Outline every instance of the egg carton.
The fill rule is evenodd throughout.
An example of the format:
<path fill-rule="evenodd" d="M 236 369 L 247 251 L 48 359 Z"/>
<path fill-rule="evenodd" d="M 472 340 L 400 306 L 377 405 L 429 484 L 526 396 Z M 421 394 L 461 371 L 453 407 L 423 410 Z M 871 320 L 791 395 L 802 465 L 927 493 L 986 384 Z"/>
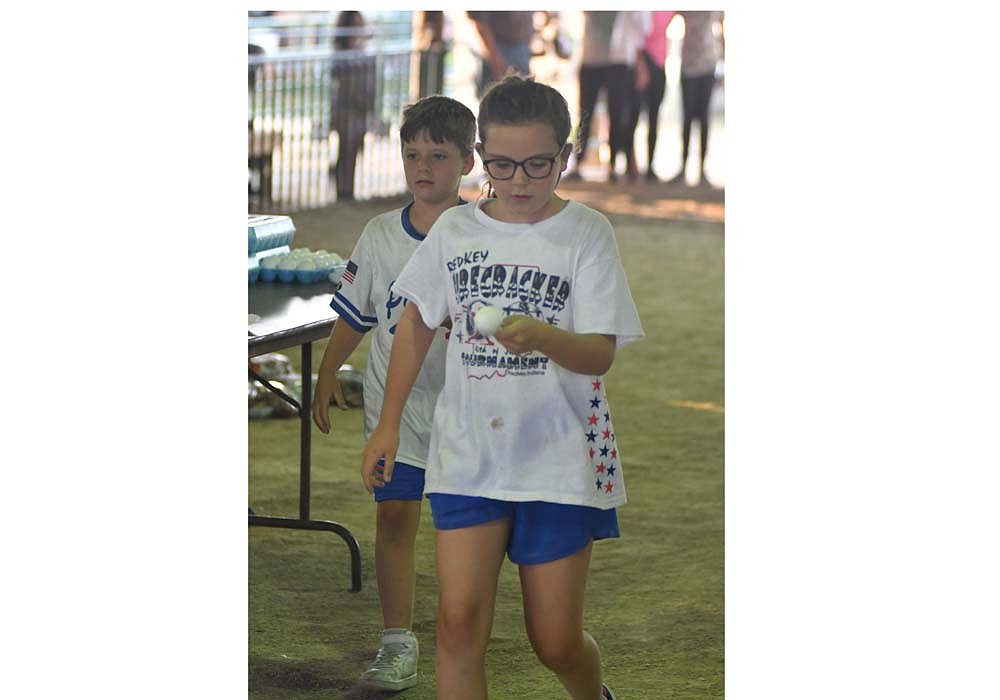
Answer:
<path fill-rule="evenodd" d="M 284 253 L 290 253 L 289 246 L 280 246 L 282 247 L 267 250 L 248 256 L 248 280 L 249 284 L 254 284 L 260 279 L 260 261 L 265 258 L 274 256 Z"/>
<path fill-rule="evenodd" d="M 341 275 L 346 268 L 347 262 L 337 254 L 324 251 L 310 251 L 306 249 L 297 249 L 290 252 L 260 258 L 256 276 L 250 271 L 251 282 L 294 284 L 313 284 L 326 281 L 338 283 Z"/>
<path fill-rule="evenodd" d="M 248 218 L 248 255 L 252 256 L 261 252 L 286 246 L 290 246 L 294 238 L 295 228 L 290 216 L 283 215 L 256 215 L 250 214 Z"/>

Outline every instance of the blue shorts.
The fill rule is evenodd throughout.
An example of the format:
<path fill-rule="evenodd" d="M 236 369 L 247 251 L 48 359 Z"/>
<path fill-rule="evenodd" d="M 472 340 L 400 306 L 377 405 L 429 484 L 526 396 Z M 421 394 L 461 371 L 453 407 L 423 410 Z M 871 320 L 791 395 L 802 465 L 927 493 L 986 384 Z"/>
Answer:
<path fill-rule="evenodd" d="M 511 519 L 511 531 L 506 553 L 512 562 L 525 565 L 546 563 L 572 555 L 582 549 L 592 540 L 620 537 L 616 509 L 604 510 L 592 507 L 536 501 L 524 502 L 511 502 L 471 496 L 432 493 L 428 495 L 436 529 L 444 530 L 464 528 L 501 519 Z"/>
<path fill-rule="evenodd" d="M 387 500 L 422 500 L 425 478 L 425 470 L 402 462 L 395 461 L 391 481 L 383 486 L 374 488 L 374 497 L 376 502 Z M 384 466 L 384 461 L 380 460 L 379 464 Z"/>

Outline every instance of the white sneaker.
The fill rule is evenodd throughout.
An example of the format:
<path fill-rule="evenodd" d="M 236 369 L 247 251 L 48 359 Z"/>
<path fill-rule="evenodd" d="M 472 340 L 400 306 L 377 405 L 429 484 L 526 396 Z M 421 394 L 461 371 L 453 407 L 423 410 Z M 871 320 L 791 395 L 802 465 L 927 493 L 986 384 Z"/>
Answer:
<path fill-rule="evenodd" d="M 417 667 L 419 655 L 419 646 L 415 635 L 409 630 L 397 628 L 383 630 L 381 634 L 381 647 L 373 664 L 361 676 L 359 684 L 370 689 L 397 691 L 414 686 L 417 682 Z"/>

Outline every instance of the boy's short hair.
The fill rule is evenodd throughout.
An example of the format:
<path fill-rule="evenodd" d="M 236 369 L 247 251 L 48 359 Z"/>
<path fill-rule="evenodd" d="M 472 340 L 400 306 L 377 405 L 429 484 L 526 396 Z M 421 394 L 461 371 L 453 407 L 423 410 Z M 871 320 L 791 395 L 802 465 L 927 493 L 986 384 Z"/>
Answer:
<path fill-rule="evenodd" d="M 412 140 L 426 129 L 431 140 L 437 143 L 450 142 L 458 147 L 464 158 L 473 152 L 476 135 L 476 117 L 468 107 L 454 99 L 440 95 L 432 95 L 404 108 L 400 137 L 403 144 Z"/>

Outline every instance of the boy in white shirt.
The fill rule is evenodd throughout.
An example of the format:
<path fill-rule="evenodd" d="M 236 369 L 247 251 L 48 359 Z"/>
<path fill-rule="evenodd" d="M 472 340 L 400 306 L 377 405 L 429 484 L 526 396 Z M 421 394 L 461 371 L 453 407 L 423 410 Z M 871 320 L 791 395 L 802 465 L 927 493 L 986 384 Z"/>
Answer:
<path fill-rule="evenodd" d="M 463 202 L 457 194 L 462 179 L 474 166 L 475 117 L 467 107 L 450 98 L 438 95 L 425 98 L 404 110 L 401 131 L 403 169 L 413 200 L 408 206 L 373 217 L 363 230 L 331 305 L 339 314 L 321 364 L 312 409 L 313 420 L 324 434 L 330 431 L 329 408 L 331 397 L 343 411 L 348 408 L 335 373 L 369 330 L 374 330 L 364 380 L 365 434 L 368 438 L 378 421 L 383 399 L 387 366 L 396 328 L 407 302 L 392 289 L 397 275 L 443 211 Z M 380 649 L 373 665 L 361 677 L 361 685 L 381 690 L 397 691 L 415 685 L 419 648 L 412 627 L 415 580 L 414 543 L 418 527 L 433 409 L 444 380 L 445 328 L 437 328 L 402 414 L 399 448 L 392 468 L 398 477 L 391 487 L 377 491 L 375 555 L 376 575 L 383 620 Z"/>

